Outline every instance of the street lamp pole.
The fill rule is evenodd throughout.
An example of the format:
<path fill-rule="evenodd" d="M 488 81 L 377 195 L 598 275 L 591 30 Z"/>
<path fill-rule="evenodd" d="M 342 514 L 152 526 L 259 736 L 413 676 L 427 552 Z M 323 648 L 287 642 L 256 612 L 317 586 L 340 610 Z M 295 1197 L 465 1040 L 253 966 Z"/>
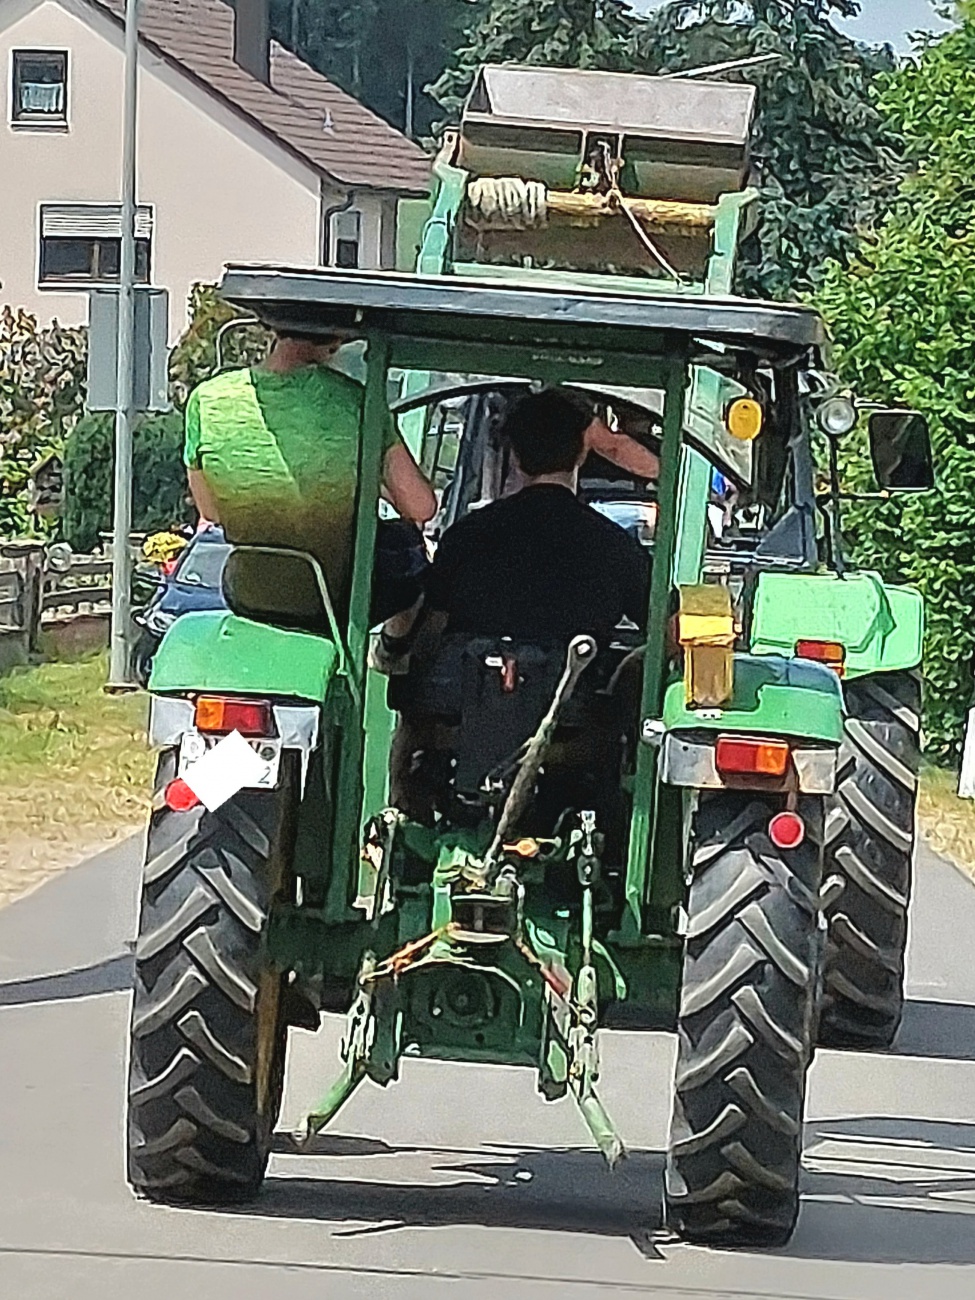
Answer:
<path fill-rule="evenodd" d="M 132 518 L 132 467 L 135 394 L 134 390 L 136 239 L 137 127 L 138 97 L 138 30 L 139 0 L 126 0 L 121 207 L 121 245 L 118 308 L 117 378 L 118 398 L 115 425 L 114 513 L 112 557 L 112 606 L 109 687 L 121 688 L 130 685 L 129 645 L 130 641 L 132 563 L 130 549 Z"/>

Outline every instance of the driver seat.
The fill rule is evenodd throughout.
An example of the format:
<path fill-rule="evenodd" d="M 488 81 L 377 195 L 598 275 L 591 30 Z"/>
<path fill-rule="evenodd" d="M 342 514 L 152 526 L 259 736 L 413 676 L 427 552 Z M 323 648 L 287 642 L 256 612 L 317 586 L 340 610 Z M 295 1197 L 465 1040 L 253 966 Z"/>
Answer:
<path fill-rule="evenodd" d="M 522 746 L 533 736 L 550 706 L 565 668 L 567 649 L 562 643 L 523 643 L 500 637 L 471 637 L 460 634 L 446 637 L 429 663 L 390 683 L 390 705 L 402 714 L 401 730 L 412 759 L 418 751 L 422 756 L 407 778 L 393 772 L 394 801 L 409 814 L 427 818 L 415 809 L 431 800 L 443 812 L 459 803 L 467 807 L 497 806 L 504 798 Z M 540 802 L 552 807 L 555 817 L 568 805 L 600 803 L 597 787 L 605 786 L 608 776 L 618 790 L 620 749 L 617 700 L 600 692 L 600 659 L 582 676 L 562 711 L 542 783 L 554 792 Z M 570 786 L 579 797 L 567 797 Z"/>

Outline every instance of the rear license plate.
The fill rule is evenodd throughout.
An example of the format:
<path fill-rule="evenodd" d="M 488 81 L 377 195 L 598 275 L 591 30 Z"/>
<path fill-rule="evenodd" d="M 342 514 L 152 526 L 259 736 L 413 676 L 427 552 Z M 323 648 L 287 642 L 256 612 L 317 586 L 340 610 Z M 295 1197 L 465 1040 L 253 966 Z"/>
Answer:
<path fill-rule="evenodd" d="M 253 776 L 242 783 L 239 788 L 258 789 L 275 789 L 278 783 L 282 748 L 280 740 L 260 738 L 248 740 L 248 744 L 261 761 L 262 769 L 255 768 Z M 178 776 L 185 780 L 205 754 L 219 742 L 220 737 L 207 737 L 198 732 L 187 732 L 181 737 L 178 766 Z"/>

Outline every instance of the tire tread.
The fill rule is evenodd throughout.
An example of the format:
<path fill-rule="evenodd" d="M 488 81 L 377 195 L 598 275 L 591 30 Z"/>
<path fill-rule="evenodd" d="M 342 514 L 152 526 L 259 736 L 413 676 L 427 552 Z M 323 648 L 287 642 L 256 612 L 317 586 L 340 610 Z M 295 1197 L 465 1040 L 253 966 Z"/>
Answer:
<path fill-rule="evenodd" d="M 286 1033 L 280 1016 L 275 1026 L 271 1085 L 266 1114 L 259 1114 L 256 1083 L 259 990 L 266 963 L 263 932 L 289 851 L 291 786 L 287 768 L 282 786 L 275 792 L 243 791 L 214 814 L 201 809 L 176 814 L 156 798 L 147 845 L 131 1024 L 128 1117 L 129 1181 L 140 1193 L 156 1200 L 210 1204 L 256 1191 L 263 1179 L 283 1086 Z M 156 785 L 157 795 L 175 775 L 175 754 L 168 750 L 160 759 Z"/>
<path fill-rule="evenodd" d="M 920 748 L 921 681 L 917 672 L 899 672 L 852 680 L 845 687 L 848 718 L 841 758 L 842 779 L 829 807 L 826 874 L 839 877 L 843 885 L 825 905 L 828 929 L 819 1035 L 826 1046 L 884 1050 L 892 1044 L 900 1024 L 904 1000 L 905 959 L 916 834 L 916 809 Z"/>
<path fill-rule="evenodd" d="M 801 1133 L 806 1075 L 813 1048 L 815 1006 L 822 947 L 818 900 L 822 880 L 824 800 L 802 797 L 799 810 L 809 829 L 804 845 L 787 854 L 775 849 L 766 830 L 780 804 L 775 799 L 731 791 L 701 794 L 691 839 L 707 851 L 694 853 L 678 1040 L 674 1109 L 665 1180 L 666 1219 L 683 1239 L 704 1244 L 734 1246 L 783 1244 L 792 1233 L 798 1213 Z"/>

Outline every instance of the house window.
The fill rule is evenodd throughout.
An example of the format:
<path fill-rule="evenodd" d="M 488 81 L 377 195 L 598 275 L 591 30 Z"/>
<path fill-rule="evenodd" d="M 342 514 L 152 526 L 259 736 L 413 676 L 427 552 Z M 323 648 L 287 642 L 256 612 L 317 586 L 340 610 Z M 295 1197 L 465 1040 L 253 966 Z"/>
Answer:
<path fill-rule="evenodd" d="M 64 125 L 67 121 L 67 89 L 68 56 L 66 51 L 48 50 L 17 50 L 12 53 L 13 62 L 11 83 L 12 93 L 11 118 L 13 123 L 23 125 Z"/>
<path fill-rule="evenodd" d="M 75 204 L 43 204 L 41 208 L 38 273 L 39 286 L 118 282 L 120 274 L 122 227 L 120 205 Z M 151 274 L 151 250 L 153 227 L 152 208 L 139 207 L 136 218 L 136 281 L 148 284 Z"/>
<path fill-rule="evenodd" d="M 360 264 L 360 244 L 361 214 L 353 210 L 335 213 L 333 217 L 334 247 L 334 264 L 341 268 L 358 268 Z"/>

